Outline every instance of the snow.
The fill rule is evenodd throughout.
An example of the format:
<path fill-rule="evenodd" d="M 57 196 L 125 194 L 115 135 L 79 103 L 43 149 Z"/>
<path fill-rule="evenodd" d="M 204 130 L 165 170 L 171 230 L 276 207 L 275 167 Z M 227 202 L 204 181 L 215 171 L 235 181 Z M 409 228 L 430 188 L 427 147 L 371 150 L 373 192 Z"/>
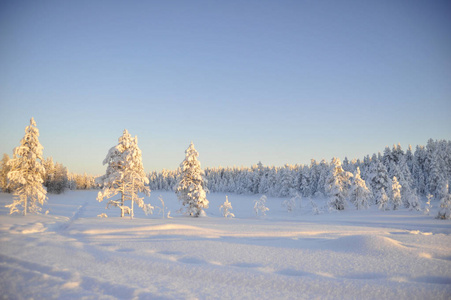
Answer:
<path fill-rule="evenodd" d="M 395 211 L 379 211 L 375 205 L 367 210 L 356 210 L 349 207 L 343 211 L 314 215 L 308 200 L 303 201 L 303 206 L 290 213 L 280 204 L 287 199 L 267 197 L 266 204 L 269 209 L 266 216 L 255 217 L 252 203 L 262 195 L 243 195 L 227 194 L 236 218 L 224 218 L 218 207 L 224 203 L 226 194 L 216 193 L 207 195 L 210 205 L 205 217 L 193 218 L 175 213 L 181 207 L 174 193 L 155 191 L 145 201 L 155 206 L 160 204 L 159 195 L 164 199 L 166 211 L 171 211 L 171 219 L 155 214 L 147 216 L 140 210 L 136 212 L 135 219 L 119 218 L 120 211 L 114 209 L 106 210 L 105 204 L 96 202 L 96 191 L 68 191 L 61 195 L 51 195 L 43 208 L 49 214 L 21 216 L 8 216 L 9 211 L 4 206 L 12 201 L 12 194 L 0 194 L 0 288 L 3 298 L 18 299 L 30 298 L 39 299 L 235 299 L 296 299 L 309 298 L 332 299 L 449 299 L 451 292 L 451 221 L 434 219 L 439 206 L 434 199 L 430 215 L 402 208 Z M 320 208 L 327 203 L 327 199 L 314 199 Z M 109 218 L 96 217 L 104 212 Z"/>

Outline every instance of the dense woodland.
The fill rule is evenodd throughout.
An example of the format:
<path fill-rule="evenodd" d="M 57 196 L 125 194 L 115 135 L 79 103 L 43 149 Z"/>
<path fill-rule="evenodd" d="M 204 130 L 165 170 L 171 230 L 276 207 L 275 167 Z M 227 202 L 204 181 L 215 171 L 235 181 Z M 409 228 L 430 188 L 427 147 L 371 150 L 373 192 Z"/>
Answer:
<path fill-rule="evenodd" d="M 286 165 L 282 167 L 268 166 L 259 163 L 251 167 L 232 167 L 205 168 L 206 186 L 210 192 L 222 192 L 244 194 L 263 194 L 281 197 L 289 197 L 298 193 L 304 197 L 317 197 L 328 196 L 327 189 L 327 179 L 338 161 L 344 171 L 354 175 L 359 167 L 360 175 L 375 198 L 375 193 L 382 188 L 388 193 L 391 189 L 394 176 L 402 187 L 401 193 L 404 197 L 411 196 L 425 196 L 429 194 L 440 200 L 448 191 L 446 186 L 451 180 L 451 141 L 429 139 L 426 146 L 416 146 L 415 152 L 410 145 L 405 152 L 399 144 L 392 147 L 388 147 L 381 153 L 365 156 L 363 160 L 357 159 L 350 161 L 346 158 L 341 163 L 337 158 L 329 162 L 323 159 L 319 162 L 312 159 L 310 165 Z M 164 170 L 159 173 L 155 172 L 149 173 L 150 186 L 151 190 L 172 190 L 177 182 L 178 170 Z"/>
<path fill-rule="evenodd" d="M 342 162 L 334 157 L 330 162 L 323 159 L 319 162 L 312 159 L 310 165 L 286 165 L 281 167 L 265 166 L 261 163 L 248 167 L 227 167 L 205 168 L 205 187 L 211 192 L 220 192 L 244 194 L 263 194 L 279 197 L 290 197 L 298 194 L 304 197 L 318 197 L 329 196 L 327 189 L 327 181 L 338 161 L 343 171 L 351 173 L 350 185 L 358 169 L 372 196 L 372 201 L 377 203 L 376 194 L 382 187 L 388 195 L 392 189 L 393 178 L 395 177 L 401 186 L 401 194 L 405 202 L 407 197 L 433 195 L 435 199 L 441 199 L 445 194 L 450 192 L 447 186 L 451 179 L 451 141 L 430 139 L 425 146 L 416 146 L 414 151 L 410 145 L 405 152 L 399 144 L 392 147 L 388 147 L 381 153 L 365 156 L 363 160 L 355 159 L 349 161 L 346 157 Z M 67 168 L 60 163 L 54 163 L 50 156 L 43 161 L 45 172 L 44 185 L 49 193 L 62 193 L 66 189 L 95 189 L 103 187 L 95 181 L 95 176 L 87 174 L 76 174 L 68 172 Z M 150 190 L 174 190 L 180 169 L 148 173 Z M 8 183 L 7 177 L 9 156 L 5 153 L 0 163 L 0 187 L 3 192 L 10 192 L 15 188 Z"/>
<path fill-rule="evenodd" d="M 46 188 L 48 193 L 55 194 L 63 193 L 67 189 L 74 190 L 78 189 L 83 190 L 100 188 L 100 185 L 95 183 L 95 176 L 86 173 L 82 174 L 70 173 L 64 165 L 58 162 L 54 163 L 53 158 L 49 157 L 42 162 L 45 172 L 43 180 L 43 184 Z M 4 192 L 11 193 L 15 188 L 12 182 L 8 181 L 7 175 L 10 170 L 10 166 L 8 166 L 8 162 L 11 158 L 5 153 L 0 163 L 0 189 Z"/>

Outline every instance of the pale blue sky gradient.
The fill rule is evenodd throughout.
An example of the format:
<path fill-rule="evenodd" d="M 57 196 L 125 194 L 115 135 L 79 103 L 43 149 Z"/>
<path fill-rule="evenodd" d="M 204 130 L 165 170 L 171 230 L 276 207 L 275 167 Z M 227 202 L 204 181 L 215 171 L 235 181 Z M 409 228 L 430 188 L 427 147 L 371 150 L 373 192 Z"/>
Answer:
<path fill-rule="evenodd" d="M 304 1 L 0 1 L 0 153 L 12 154 L 12 149 L 17 146 L 31 117 L 35 117 L 40 133 L 45 157 L 51 156 L 75 172 L 104 173 L 102 162 L 109 148 L 115 145 L 124 128 L 138 137 L 146 171 L 177 168 L 184 157 L 184 151 L 192 140 L 199 152 L 202 166 L 249 166 L 261 160 L 264 165 L 309 164 L 311 158 L 329 160 L 333 157 L 361 158 L 399 142 L 405 150 L 408 145 L 426 144 L 428 138 L 451 140 L 451 1 Z"/>

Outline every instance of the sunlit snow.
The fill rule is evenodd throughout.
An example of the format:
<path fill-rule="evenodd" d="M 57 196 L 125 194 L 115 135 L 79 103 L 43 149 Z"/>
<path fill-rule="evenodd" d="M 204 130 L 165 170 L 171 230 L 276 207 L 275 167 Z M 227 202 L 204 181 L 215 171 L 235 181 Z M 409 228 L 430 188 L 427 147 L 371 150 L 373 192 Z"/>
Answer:
<path fill-rule="evenodd" d="M 267 197 L 266 205 L 269 209 L 266 216 L 255 216 L 254 203 L 261 195 L 248 196 L 227 194 L 236 218 L 224 218 L 219 208 L 225 201 L 226 194 L 216 193 L 207 195 L 210 205 L 205 217 L 193 218 L 175 213 L 181 207 L 174 193 L 154 191 L 145 201 L 155 206 L 161 205 L 159 195 L 164 199 L 166 214 L 170 211 L 173 219 L 163 218 L 163 213 L 146 216 L 136 209 L 135 219 L 117 217 L 120 212 L 114 209 L 106 210 L 105 204 L 96 202 L 96 191 L 67 191 L 62 195 L 50 195 L 42 211 L 50 210 L 47 215 L 9 216 L 5 206 L 13 197 L 8 194 L 0 194 L 0 287 L 2 297 L 12 299 L 80 299 L 252 299 L 296 299 L 309 298 L 332 299 L 448 299 L 451 294 L 451 221 L 434 219 L 438 204 L 434 201 L 430 215 L 404 209 L 393 211 L 379 211 L 376 206 L 366 210 L 348 210 L 330 213 L 326 211 L 318 215 L 313 214 L 310 202 L 305 199 L 291 213 L 281 204 L 287 199 Z M 314 199 L 321 209 L 328 199 Z M 103 213 L 109 218 L 96 217 Z"/>

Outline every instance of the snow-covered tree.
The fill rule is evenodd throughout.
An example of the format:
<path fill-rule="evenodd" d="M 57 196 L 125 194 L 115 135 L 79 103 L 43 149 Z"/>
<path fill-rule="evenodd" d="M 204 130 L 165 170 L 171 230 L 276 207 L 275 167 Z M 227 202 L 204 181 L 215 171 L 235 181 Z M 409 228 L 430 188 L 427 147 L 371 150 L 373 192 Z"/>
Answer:
<path fill-rule="evenodd" d="M 411 210 L 416 209 L 414 210 L 420 211 L 421 209 L 421 202 L 416 192 L 416 189 L 412 190 L 408 190 L 408 194 L 406 195 L 407 203 L 406 207 L 410 209 Z"/>
<path fill-rule="evenodd" d="M 286 197 L 289 196 L 292 190 L 293 186 L 292 168 L 290 165 L 286 164 L 280 171 L 278 174 L 280 179 L 279 180 L 279 185 L 280 189 L 278 195 L 278 196 L 282 197 Z"/>
<path fill-rule="evenodd" d="M 180 172 L 175 190 L 176 193 L 183 206 L 182 210 L 184 209 L 186 214 L 194 217 L 198 217 L 204 213 L 203 209 L 208 208 L 209 202 L 206 197 L 206 184 L 203 176 L 205 172 L 201 169 L 201 165 L 197 158 L 199 155 L 192 142 L 185 152 L 185 158 L 180 165 Z"/>
<path fill-rule="evenodd" d="M 439 209 L 437 217 L 439 219 L 451 219 L 451 194 L 449 193 L 447 193 L 441 200 L 439 205 Z M 446 188 L 448 191 L 448 186 Z"/>
<path fill-rule="evenodd" d="M 299 185 L 299 189 L 303 197 L 309 197 L 312 195 L 311 184 L 312 183 L 311 179 L 311 171 L 308 166 L 302 166 L 299 171 L 299 175 L 298 179 Z"/>
<path fill-rule="evenodd" d="M 426 184 L 426 180 L 427 176 L 426 171 L 426 167 L 427 153 L 424 147 L 424 146 L 417 145 L 414 153 L 412 170 L 413 169 L 412 173 L 414 180 L 414 185 L 417 190 L 419 194 L 425 194 L 427 189 Z"/>
<path fill-rule="evenodd" d="M 393 210 L 395 210 L 401 206 L 402 206 L 401 190 L 402 186 L 399 183 L 396 177 L 393 177 L 392 184 L 392 196 Z"/>
<path fill-rule="evenodd" d="M 119 139 L 119 143 L 110 149 L 103 163 L 108 165 L 105 175 L 98 178 L 98 182 L 103 184 L 104 188 L 98 193 L 97 200 L 100 202 L 105 199 L 109 199 L 119 194 L 121 198 L 113 200 L 109 200 L 107 207 L 112 206 L 121 208 L 121 218 L 127 213 L 132 219 L 134 214 L 133 209 L 135 203 L 147 213 L 152 213 L 153 207 L 149 204 L 145 204 L 142 197 L 138 197 L 138 192 L 143 192 L 150 197 L 150 189 L 147 185 L 149 181 L 144 171 L 142 160 L 142 153 L 138 146 L 138 142 L 137 137 L 132 138 L 128 131 L 124 130 L 123 134 Z M 131 207 L 125 206 L 125 201 L 131 201 Z"/>
<path fill-rule="evenodd" d="M 260 216 L 264 216 L 266 215 L 266 211 L 269 211 L 269 208 L 266 207 L 266 203 L 267 197 L 264 195 L 262 195 L 258 200 L 254 200 L 254 211 L 256 215 L 257 216 L 262 215 Z"/>
<path fill-rule="evenodd" d="M 427 201 L 424 208 L 423 212 L 425 215 L 429 215 L 430 214 L 430 210 L 432 207 L 431 201 L 433 197 L 433 195 L 429 194 L 426 196 L 427 200 Z"/>
<path fill-rule="evenodd" d="M 48 192 L 48 186 L 49 184 L 53 179 L 55 172 L 55 166 L 52 157 L 49 157 L 43 161 L 43 166 L 45 170 L 44 183 L 43 183 L 45 187 L 46 187 Z"/>
<path fill-rule="evenodd" d="M 10 214 L 16 212 L 20 212 L 20 207 L 22 207 L 22 212 L 25 216 L 27 212 L 36 213 L 40 212 L 42 206 L 46 200 L 46 191 L 43 186 L 45 170 L 42 164 L 42 152 L 43 148 L 38 139 L 39 135 L 39 131 L 33 118 L 31 118 L 30 125 L 26 127 L 24 138 L 20 141 L 20 146 L 15 148 L 13 152 L 13 158 L 9 160 L 7 164 L 10 169 L 8 176 L 8 180 L 15 186 L 14 193 L 15 197 L 12 204 L 6 205 L 10 210 Z"/>
<path fill-rule="evenodd" d="M 383 195 L 387 196 L 385 191 L 389 191 L 390 186 L 390 182 L 387 170 L 385 166 L 380 159 L 373 155 L 373 156 L 369 170 L 370 183 L 376 205 L 381 203 Z"/>
<path fill-rule="evenodd" d="M 329 207 L 333 209 L 339 210 L 343 210 L 346 205 L 346 201 L 350 184 L 350 180 L 352 176 L 352 173 L 344 171 L 341 165 L 340 159 L 333 157 L 331 165 L 331 170 L 328 177 L 326 181 L 326 192 L 330 199 L 328 203 Z"/>
<path fill-rule="evenodd" d="M 54 164 L 52 156 L 44 161 L 43 165 L 46 171 L 44 185 L 47 189 L 47 193 L 58 194 L 63 193 L 67 186 L 68 182 L 67 170 L 62 164 L 58 163 Z"/>
<path fill-rule="evenodd" d="M 320 177 L 320 165 L 313 159 L 311 159 L 310 170 L 310 195 L 313 196 L 318 192 L 318 185 Z"/>
<path fill-rule="evenodd" d="M 294 196 L 289 199 L 287 199 L 282 202 L 282 206 L 286 208 L 289 213 L 290 213 L 296 210 L 297 204 L 297 202 L 299 202 L 301 206 L 301 203 L 302 199 L 300 195 L 296 191 L 295 196 Z"/>
<path fill-rule="evenodd" d="M 0 187 L 1 191 L 5 193 L 9 193 L 10 191 L 7 175 L 9 173 L 10 169 L 10 168 L 7 163 L 10 159 L 8 155 L 8 154 L 5 153 L 3 156 L 2 160 L 0 162 Z"/>
<path fill-rule="evenodd" d="M 361 178 L 360 171 L 359 167 L 357 167 L 352 183 L 350 190 L 349 196 L 350 202 L 354 204 L 358 210 L 365 208 L 365 209 L 369 207 L 371 196 L 371 192 L 367 187 L 365 181 Z"/>
<path fill-rule="evenodd" d="M 96 179 L 93 175 L 87 174 L 86 172 L 83 174 L 70 174 L 71 181 L 73 181 L 69 184 L 73 187 L 71 189 L 83 190 L 87 190 L 98 187 L 98 186 L 102 187 L 103 183 L 100 177 Z"/>
<path fill-rule="evenodd" d="M 231 204 L 228 200 L 228 198 L 226 195 L 226 201 L 220 206 L 220 210 L 221 210 L 223 215 L 226 219 L 228 217 L 232 218 L 236 216 L 235 215 L 229 211 L 233 209 Z"/>
<path fill-rule="evenodd" d="M 326 181 L 329 174 L 330 170 L 329 166 L 326 160 L 323 159 L 320 163 L 319 166 L 319 176 L 317 186 L 317 190 L 314 195 L 314 196 L 319 198 L 323 197 L 326 193 L 325 186 L 326 188 Z"/>
<path fill-rule="evenodd" d="M 441 199 L 442 195 L 440 195 L 441 189 L 441 185 L 446 179 L 442 177 L 445 173 L 442 169 L 443 163 L 441 163 L 440 155 L 438 150 L 434 150 L 429 156 L 428 154 L 429 160 L 429 173 L 427 185 L 428 190 L 430 194 L 434 195 L 435 198 Z"/>
<path fill-rule="evenodd" d="M 382 210 L 389 210 L 389 198 L 387 194 L 386 193 L 384 188 L 380 189 L 382 190 L 377 191 L 378 195 L 378 201 L 379 209 Z"/>

